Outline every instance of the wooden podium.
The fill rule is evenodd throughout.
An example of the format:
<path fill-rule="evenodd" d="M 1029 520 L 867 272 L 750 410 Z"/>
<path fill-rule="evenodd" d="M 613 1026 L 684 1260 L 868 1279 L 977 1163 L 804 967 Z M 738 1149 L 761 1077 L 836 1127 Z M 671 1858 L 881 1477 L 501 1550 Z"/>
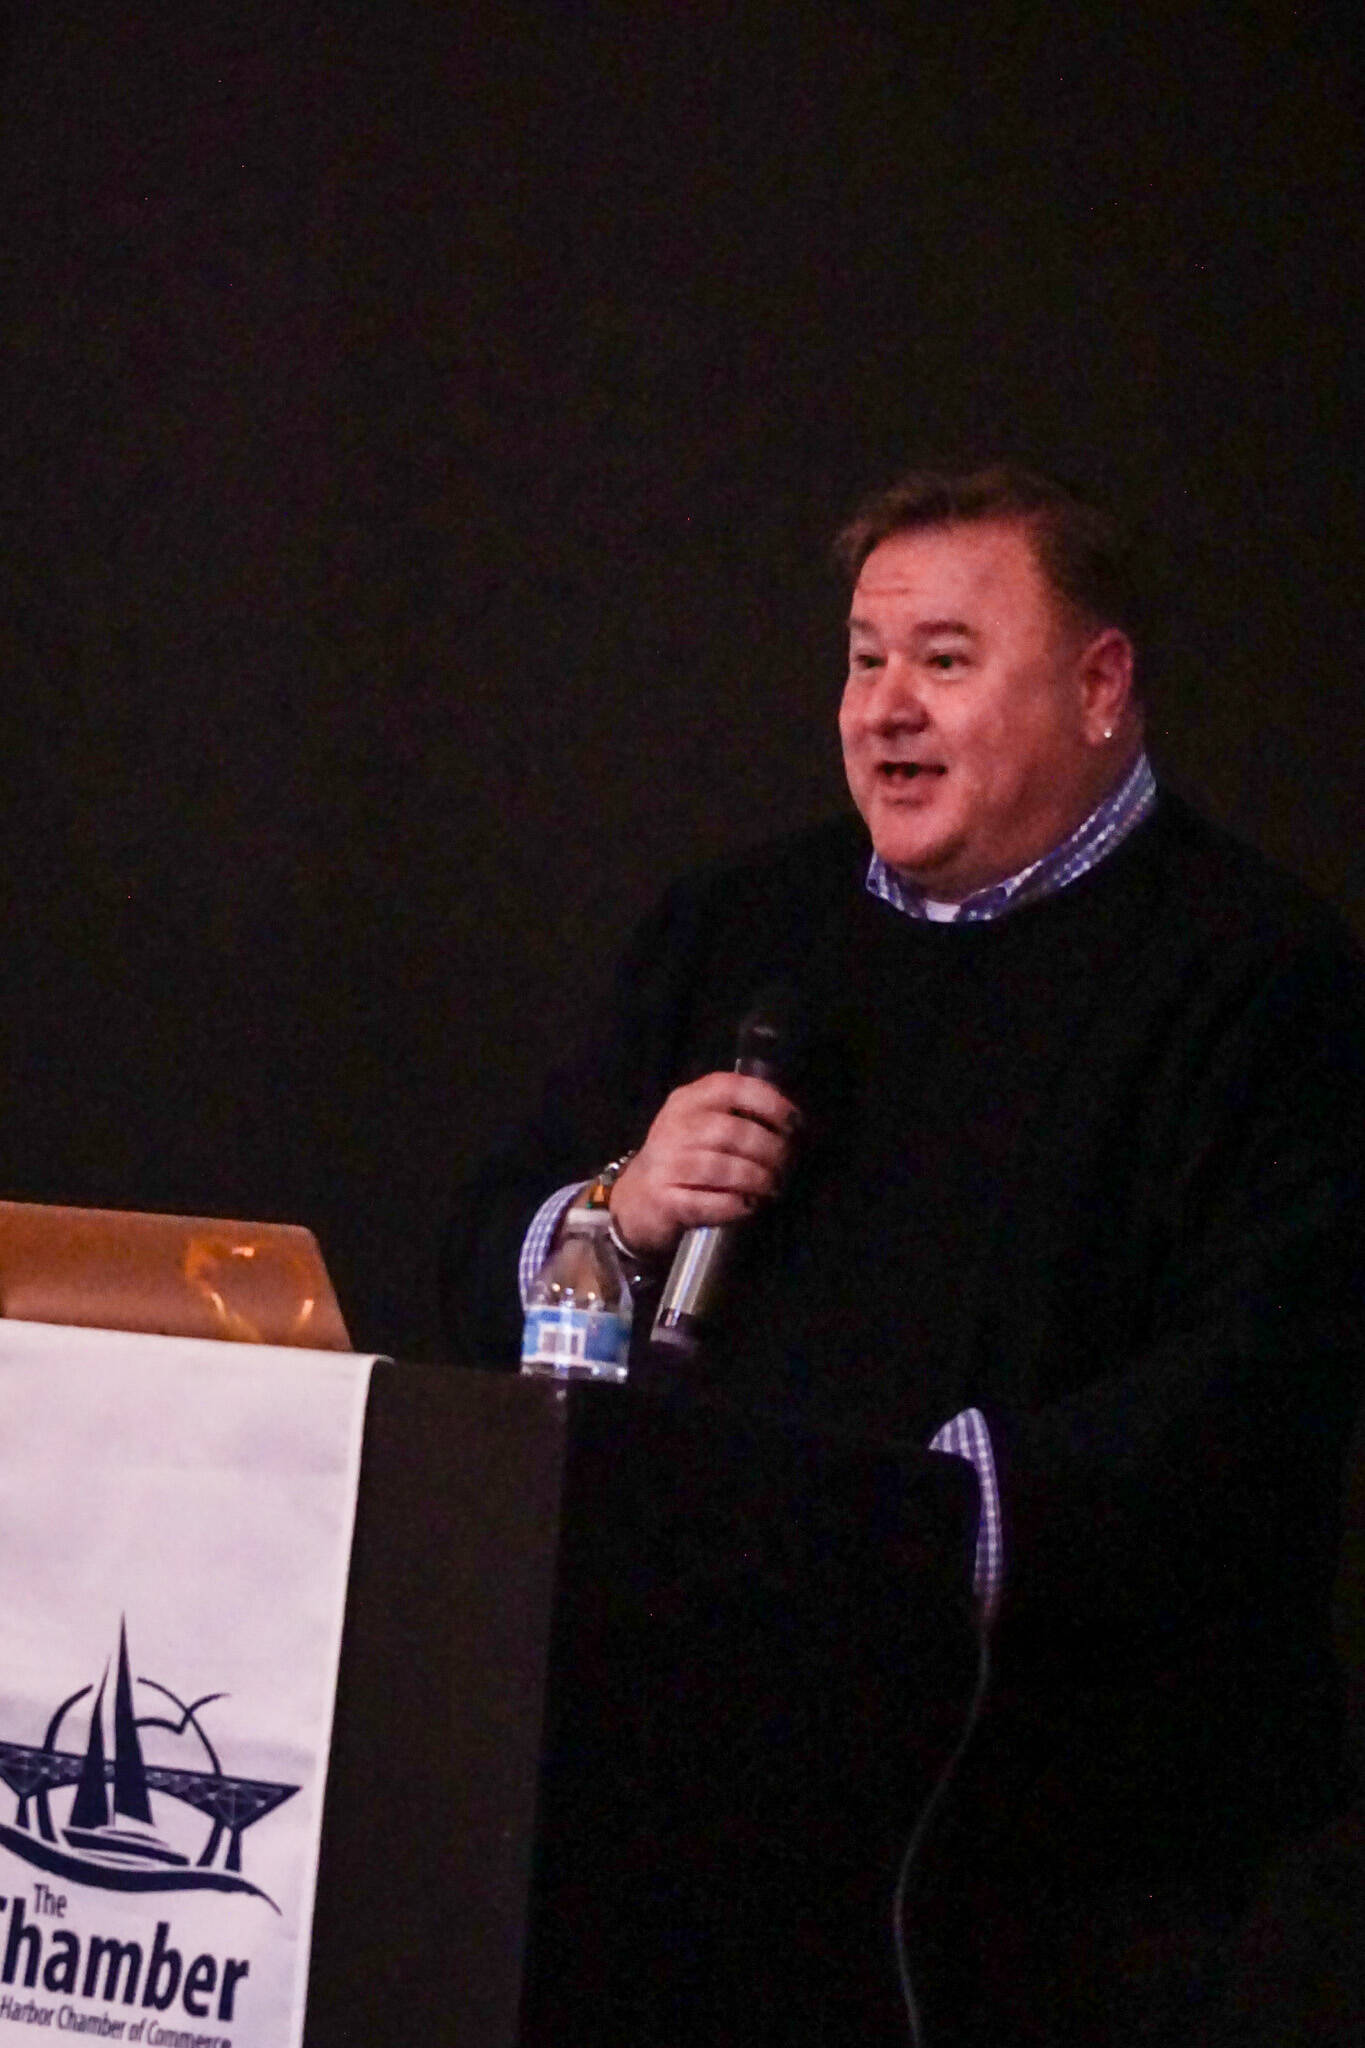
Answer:
<path fill-rule="evenodd" d="M 737 2048 L 737 2044 L 904 2042 L 890 1927 L 897 1867 L 917 1814 L 961 1727 L 976 1672 L 968 1590 L 976 1481 L 962 1461 L 814 1435 L 633 1387 L 570 1387 L 491 1372 L 378 1365 L 372 1384 L 323 1837 L 306 2032 L 307 2048 L 369 2048 L 418 2040 L 454 2048 Z"/>

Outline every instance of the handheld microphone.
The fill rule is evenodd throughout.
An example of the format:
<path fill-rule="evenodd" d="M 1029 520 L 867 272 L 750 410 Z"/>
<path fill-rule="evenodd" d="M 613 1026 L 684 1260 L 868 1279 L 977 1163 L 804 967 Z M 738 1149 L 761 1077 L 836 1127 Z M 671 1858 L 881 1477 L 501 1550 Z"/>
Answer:
<path fill-rule="evenodd" d="M 739 1223 L 690 1227 L 681 1238 L 659 1300 L 650 1338 L 651 1350 L 676 1362 L 687 1362 L 698 1356 L 705 1324 L 721 1291 Z M 759 993 L 739 1029 L 733 1071 L 781 1086 L 784 1067 L 790 1063 L 796 1031 L 796 994 L 788 983 L 773 983 Z"/>

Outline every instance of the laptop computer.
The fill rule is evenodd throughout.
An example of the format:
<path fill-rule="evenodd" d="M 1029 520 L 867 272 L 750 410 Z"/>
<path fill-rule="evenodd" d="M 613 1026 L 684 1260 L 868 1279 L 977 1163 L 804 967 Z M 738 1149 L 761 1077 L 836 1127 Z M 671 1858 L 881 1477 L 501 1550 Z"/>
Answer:
<path fill-rule="evenodd" d="M 317 1241 L 304 1226 L 0 1201 L 0 1316 L 29 1321 L 160 1334 L 349 1351 L 352 1347 Z"/>

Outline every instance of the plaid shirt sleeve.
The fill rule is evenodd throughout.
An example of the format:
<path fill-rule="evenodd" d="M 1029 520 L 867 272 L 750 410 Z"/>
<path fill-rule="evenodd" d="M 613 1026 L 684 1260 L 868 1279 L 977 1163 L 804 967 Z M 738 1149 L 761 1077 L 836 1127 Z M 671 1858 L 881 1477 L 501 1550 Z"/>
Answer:
<path fill-rule="evenodd" d="M 950 1419 L 934 1436 L 928 1448 L 965 1458 L 977 1472 L 980 1489 L 980 1515 L 978 1524 L 973 1585 L 985 1621 L 992 1620 L 999 1603 L 1004 1566 L 1000 1499 L 992 1445 L 986 1420 L 978 1409 L 971 1408 Z"/>
<path fill-rule="evenodd" d="M 562 1218 L 574 1198 L 587 1183 L 577 1182 L 557 1190 L 544 1201 L 533 1217 L 523 1240 L 518 1262 L 518 1279 L 521 1302 L 525 1310 L 533 1283 L 548 1254 L 551 1242 Z"/>

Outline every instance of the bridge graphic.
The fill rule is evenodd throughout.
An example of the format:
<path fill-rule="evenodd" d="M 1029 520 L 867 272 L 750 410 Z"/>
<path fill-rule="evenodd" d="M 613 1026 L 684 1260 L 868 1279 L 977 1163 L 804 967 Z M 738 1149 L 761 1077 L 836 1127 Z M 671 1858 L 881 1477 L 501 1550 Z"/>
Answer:
<path fill-rule="evenodd" d="M 207 1889 L 248 1892 L 275 1903 L 241 1875 L 243 1834 L 293 1795 L 299 1787 L 228 1775 L 198 1718 L 201 1709 L 224 1695 L 210 1694 L 187 1705 L 157 1681 L 141 1678 L 137 1682 L 160 1693 L 179 1710 L 178 1722 L 161 1715 L 134 1716 L 125 1627 L 121 1626 L 114 1703 L 113 1756 L 105 1754 L 104 1701 L 109 1674 L 71 1695 L 53 1714 L 42 1746 L 0 1741 L 0 1777 L 18 1801 L 13 1825 L 0 1822 L 0 1844 L 37 1867 L 80 1883 L 124 1891 Z M 203 1814 L 212 1825 L 195 1863 L 163 1841 L 153 1829 L 151 1793 L 173 1798 Z M 192 1727 L 210 1761 L 208 1770 L 147 1764 L 142 1754 L 140 1729 L 157 1726 L 178 1737 Z M 95 1691 L 85 1751 L 57 1748 L 57 1737 L 66 1714 Z M 65 1827 L 54 1824 L 52 1796 L 70 1785 L 77 1788 Z"/>

